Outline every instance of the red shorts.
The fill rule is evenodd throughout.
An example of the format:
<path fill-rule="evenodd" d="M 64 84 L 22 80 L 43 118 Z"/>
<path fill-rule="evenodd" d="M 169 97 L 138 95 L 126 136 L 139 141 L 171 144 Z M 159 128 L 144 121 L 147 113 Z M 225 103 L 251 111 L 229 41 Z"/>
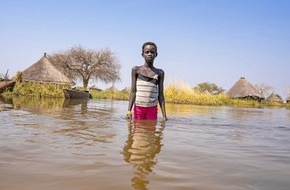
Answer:
<path fill-rule="evenodd" d="M 135 104 L 134 109 L 134 119 L 147 120 L 157 120 L 157 113 L 158 113 L 157 109 L 157 105 L 152 107 L 144 107 L 136 106 Z"/>

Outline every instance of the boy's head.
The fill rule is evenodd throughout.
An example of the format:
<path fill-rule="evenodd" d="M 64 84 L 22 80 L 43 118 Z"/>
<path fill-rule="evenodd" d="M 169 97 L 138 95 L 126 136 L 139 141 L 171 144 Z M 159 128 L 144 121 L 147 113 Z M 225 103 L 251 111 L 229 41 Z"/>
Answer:
<path fill-rule="evenodd" d="M 149 63 L 153 63 L 155 58 L 156 58 L 158 54 L 157 51 L 157 47 L 155 43 L 151 42 L 145 42 L 142 47 L 142 56 L 148 64 Z"/>
<path fill-rule="evenodd" d="M 155 46 L 156 54 L 157 52 L 157 45 L 153 42 L 145 42 L 142 46 L 142 52 L 144 52 L 144 50 L 145 46 L 150 45 Z"/>

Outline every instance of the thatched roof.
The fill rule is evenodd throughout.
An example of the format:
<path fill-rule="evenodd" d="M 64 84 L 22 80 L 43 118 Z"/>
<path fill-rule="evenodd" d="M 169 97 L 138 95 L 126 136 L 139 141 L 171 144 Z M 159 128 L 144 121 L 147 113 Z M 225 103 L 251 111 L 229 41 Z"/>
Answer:
<path fill-rule="evenodd" d="M 128 87 L 126 87 L 121 91 L 124 92 L 130 92 L 132 90 Z"/>
<path fill-rule="evenodd" d="M 207 90 L 206 90 L 202 92 L 202 94 L 207 95 L 213 95 Z"/>
<path fill-rule="evenodd" d="M 271 95 L 266 98 L 267 101 L 276 102 L 283 102 L 282 98 L 280 98 L 282 97 L 277 94 L 272 93 Z"/>
<path fill-rule="evenodd" d="M 12 80 L 8 81 L 0 81 L 0 93 L 5 92 L 3 91 L 8 90 L 12 91 L 15 85 L 16 81 L 15 80 Z"/>
<path fill-rule="evenodd" d="M 98 87 L 94 85 L 92 86 L 88 89 L 98 91 L 102 91 L 102 89 L 98 88 Z"/>
<path fill-rule="evenodd" d="M 113 84 L 112 86 L 106 89 L 106 91 L 114 92 L 118 92 L 119 91 Z"/>
<path fill-rule="evenodd" d="M 290 101 L 290 96 L 286 98 L 286 102 L 289 103 Z"/>
<path fill-rule="evenodd" d="M 232 98 L 253 98 L 264 99 L 263 95 L 257 91 L 257 89 L 243 77 L 242 77 L 231 87 L 226 94 L 228 96 Z"/>
<path fill-rule="evenodd" d="M 27 82 L 29 81 L 38 82 L 51 83 L 70 84 L 74 83 L 74 82 L 63 74 L 52 65 L 46 57 L 46 55 L 44 55 L 41 59 L 26 69 L 22 72 L 22 77 L 23 81 Z"/>

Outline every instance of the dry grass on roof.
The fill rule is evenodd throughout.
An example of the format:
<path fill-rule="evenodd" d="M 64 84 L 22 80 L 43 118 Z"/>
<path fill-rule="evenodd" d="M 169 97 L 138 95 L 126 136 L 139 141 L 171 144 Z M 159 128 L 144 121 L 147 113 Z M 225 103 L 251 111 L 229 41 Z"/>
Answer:
<path fill-rule="evenodd" d="M 266 98 L 267 101 L 276 102 L 283 102 L 282 98 L 280 98 L 282 97 L 277 94 L 272 93 L 269 97 Z"/>
<path fill-rule="evenodd" d="M 106 91 L 114 92 L 118 92 L 119 91 L 113 84 L 112 86 L 106 89 Z"/>
<path fill-rule="evenodd" d="M 67 84 L 65 83 L 71 84 L 74 82 L 55 68 L 49 61 L 46 57 L 42 57 L 40 60 L 29 67 L 22 72 L 22 78 L 24 82 L 32 81 L 34 82 L 53 83 L 58 83 Z"/>
<path fill-rule="evenodd" d="M 228 96 L 232 98 L 238 98 L 253 97 L 257 97 L 263 99 L 264 99 L 263 95 L 257 91 L 257 89 L 249 82 L 243 77 L 242 77 L 232 86 L 234 87 L 230 88 L 226 94 Z"/>

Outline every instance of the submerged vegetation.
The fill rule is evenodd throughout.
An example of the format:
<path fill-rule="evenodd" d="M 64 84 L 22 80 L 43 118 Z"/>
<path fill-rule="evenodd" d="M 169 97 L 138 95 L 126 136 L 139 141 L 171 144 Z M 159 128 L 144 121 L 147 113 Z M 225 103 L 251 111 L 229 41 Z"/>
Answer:
<path fill-rule="evenodd" d="M 63 92 L 62 90 L 63 88 L 67 88 L 71 85 L 57 84 L 46 83 L 32 82 L 17 82 L 14 87 L 13 91 L 12 92 L 8 91 L 4 92 L 3 95 L 4 96 L 26 96 L 38 98 L 64 98 Z"/>
<path fill-rule="evenodd" d="M 108 91 L 96 91 L 92 90 L 91 92 L 90 90 L 91 96 L 92 94 L 93 99 L 104 99 L 121 100 L 129 100 L 129 97 L 130 93 L 128 92 L 124 92 L 120 91 L 116 92 Z"/>
<path fill-rule="evenodd" d="M 165 98 L 167 103 L 180 104 L 204 105 L 213 106 L 232 106 L 255 107 L 283 107 L 290 108 L 290 103 L 286 104 L 277 102 L 263 101 L 260 102 L 255 100 L 247 99 L 235 99 L 229 98 L 223 93 L 213 95 L 210 93 L 201 92 L 182 82 L 172 83 L 166 86 L 164 90 Z M 26 96 L 37 98 L 64 98 L 63 94 L 62 89 L 66 88 L 70 88 L 70 85 L 56 84 L 43 83 L 35 82 L 17 82 L 12 92 L 8 91 L 5 92 L 1 95 L 5 97 L 20 96 Z M 106 90 L 102 91 L 90 90 L 93 99 L 103 99 L 122 100 L 127 101 L 129 100 L 130 92 L 126 91 L 119 91 L 115 92 Z"/>
<path fill-rule="evenodd" d="M 280 107 L 286 105 L 286 108 L 288 104 L 285 104 L 276 102 L 262 101 L 260 102 L 256 100 L 250 99 L 235 99 L 227 97 L 225 93 L 220 93 L 216 95 L 212 95 L 211 93 L 203 93 L 193 88 L 189 85 L 187 85 L 182 82 L 177 82 L 179 83 L 172 83 L 165 87 L 165 92 L 164 90 L 166 101 L 166 102 L 170 103 L 181 104 L 207 105 L 210 106 L 234 106 L 253 107 L 276 106 Z"/>

